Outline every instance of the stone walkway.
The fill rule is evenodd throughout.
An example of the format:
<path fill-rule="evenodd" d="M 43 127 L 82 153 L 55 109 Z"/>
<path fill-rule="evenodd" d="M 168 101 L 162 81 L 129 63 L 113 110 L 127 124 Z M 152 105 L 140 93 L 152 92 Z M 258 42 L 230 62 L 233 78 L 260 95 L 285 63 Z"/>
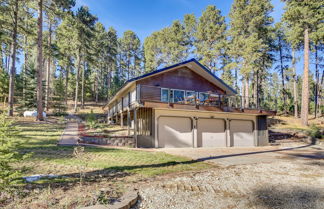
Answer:
<path fill-rule="evenodd" d="M 78 134 L 78 125 L 80 121 L 81 120 L 77 117 L 72 115 L 70 115 L 65 118 L 68 119 L 68 122 L 64 131 L 62 135 L 60 141 L 59 139 L 58 145 L 73 146 L 78 144 L 79 137 Z"/>

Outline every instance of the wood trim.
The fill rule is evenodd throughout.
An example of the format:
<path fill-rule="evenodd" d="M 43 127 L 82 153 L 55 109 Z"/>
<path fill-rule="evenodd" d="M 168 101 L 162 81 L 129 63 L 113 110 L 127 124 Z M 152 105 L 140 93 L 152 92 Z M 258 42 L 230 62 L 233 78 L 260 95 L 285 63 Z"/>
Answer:
<path fill-rule="evenodd" d="M 276 112 L 275 111 L 271 111 L 252 109 L 244 109 L 232 108 L 231 111 L 225 111 L 222 109 L 217 107 L 211 106 L 205 106 L 201 105 L 197 106 L 185 104 L 167 103 L 151 101 L 144 101 L 143 103 L 143 107 L 156 108 L 176 109 L 185 110 L 205 111 L 223 112 L 234 113 L 248 114 L 259 115 L 263 115 L 272 116 L 276 114 Z"/>

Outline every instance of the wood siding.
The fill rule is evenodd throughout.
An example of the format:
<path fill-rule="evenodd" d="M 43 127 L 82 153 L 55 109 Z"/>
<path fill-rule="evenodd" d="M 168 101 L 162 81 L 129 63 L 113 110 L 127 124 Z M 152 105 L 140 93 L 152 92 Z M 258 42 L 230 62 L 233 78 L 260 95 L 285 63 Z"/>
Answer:
<path fill-rule="evenodd" d="M 186 67 L 181 68 L 155 75 L 139 81 L 137 81 L 137 84 L 150 86 L 154 86 L 164 88 L 168 88 L 185 90 L 189 90 L 199 92 L 205 92 L 210 91 L 221 94 L 225 94 L 224 91 L 193 71 Z M 156 95 L 161 92 L 153 91 L 148 92 L 143 92 L 142 97 L 146 94 L 151 94 Z"/>
<path fill-rule="evenodd" d="M 146 86 L 142 88 L 140 88 L 140 90 L 141 100 L 152 101 L 160 101 L 161 97 L 161 89 L 153 86 Z"/>

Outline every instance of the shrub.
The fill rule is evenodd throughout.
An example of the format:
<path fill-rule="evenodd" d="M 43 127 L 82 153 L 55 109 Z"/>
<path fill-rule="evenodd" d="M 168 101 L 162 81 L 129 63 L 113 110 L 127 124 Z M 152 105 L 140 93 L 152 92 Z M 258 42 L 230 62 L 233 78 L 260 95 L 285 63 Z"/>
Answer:
<path fill-rule="evenodd" d="M 308 131 L 308 135 L 314 138 L 322 138 L 322 136 L 321 129 L 317 126 L 313 124 L 312 124 L 310 128 L 310 131 Z"/>
<path fill-rule="evenodd" d="M 27 157 L 29 155 L 22 155 L 17 151 L 20 146 L 20 143 L 17 136 L 18 132 L 13 125 L 13 121 L 6 117 L 4 113 L 0 115 L 0 191 L 8 190 L 13 185 L 17 182 L 17 178 L 20 174 L 20 170 L 12 167 L 12 163 L 18 162 Z"/>
<path fill-rule="evenodd" d="M 90 114 L 86 116 L 86 122 L 87 124 L 91 129 L 96 127 L 97 125 L 96 117 L 94 113 L 93 114 L 93 110 L 92 109 Z"/>

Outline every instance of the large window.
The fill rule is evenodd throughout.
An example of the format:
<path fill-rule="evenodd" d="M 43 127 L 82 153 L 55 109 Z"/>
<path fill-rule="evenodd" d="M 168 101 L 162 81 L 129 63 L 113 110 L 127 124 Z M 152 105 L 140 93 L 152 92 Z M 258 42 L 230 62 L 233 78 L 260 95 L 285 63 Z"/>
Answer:
<path fill-rule="evenodd" d="M 161 101 L 164 102 L 169 102 L 169 89 L 166 89 L 162 88 L 161 91 Z"/>
<path fill-rule="evenodd" d="M 195 103 L 196 97 L 196 92 L 192 91 L 186 91 L 186 99 L 185 97 L 186 103 L 193 103 L 191 104 Z"/>
<path fill-rule="evenodd" d="M 186 98 L 192 99 L 191 98 L 193 99 L 195 97 L 196 93 L 197 92 L 191 91 L 186 91 Z"/>
<path fill-rule="evenodd" d="M 173 90 L 173 98 L 174 96 L 173 101 L 175 103 L 179 103 L 184 102 L 184 97 L 185 97 L 184 95 L 185 91 L 181 90 Z"/>
<path fill-rule="evenodd" d="M 209 94 L 208 93 L 204 93 L 200 92 L 199 95 L 199 100 L 203 102 L 207 100 L 209 96 Z"/>

